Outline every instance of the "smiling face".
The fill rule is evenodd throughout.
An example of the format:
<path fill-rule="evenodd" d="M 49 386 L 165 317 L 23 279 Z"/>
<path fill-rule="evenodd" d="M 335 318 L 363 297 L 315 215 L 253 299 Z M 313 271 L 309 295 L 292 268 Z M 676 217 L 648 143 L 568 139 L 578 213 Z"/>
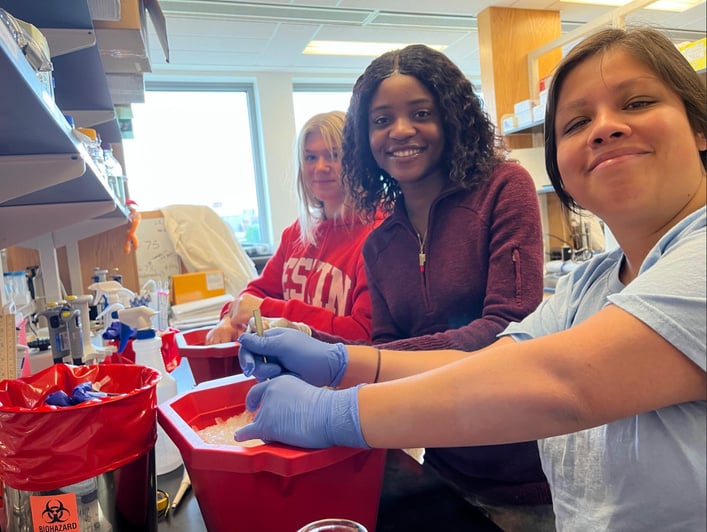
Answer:
<path fill-rule="evenodd" d="M 415 76 L 394 74 L 380 83 L 371 101 L 369 113 L 369 137 L 370 147 L 378 166 L 396 180 L 403 191 L 412 184 L 424 180 L 433 180 L 442 183 L 446 178 L 441 167 L 441 158 L 445 143 L 440 114 L 433 95 Z"/>
<path fill-rule="evenodd" d="M 695 134 L 689 125 L 683 101 L 649 68 L 621 48 L 617 47 L 582 62 L 567 75 L 559 94 L 554 130 L 557 141 L 557 164 L 566 190 L 579 205 L 594 212 L 614 229 L 614 224 L 643 224 L 649 231 L 663 232 L 677 220 L 700 206 L 705 174 L 698 152 L 707 148 L 704 136 Z"/>
<path fill-rule="evenodd" d="M 324 210 L 327 217 L 331 217 L 343 204 L 345 196 L 341 173 L 341 163 L 339 151 L 335 148 L 331 150 L 319 132 L 313 131 L 308 133 L 305 140 L 302 161 L 302 168 L 304 183 L 311 194 L 324 204 Z"/>

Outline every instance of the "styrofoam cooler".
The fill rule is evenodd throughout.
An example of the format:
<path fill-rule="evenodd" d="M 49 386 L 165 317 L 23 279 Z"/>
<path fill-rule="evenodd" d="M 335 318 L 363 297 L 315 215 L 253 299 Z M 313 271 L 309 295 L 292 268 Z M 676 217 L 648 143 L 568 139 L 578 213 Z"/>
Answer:
<path fill-rule="evenodd" d="M 242 373 L 238 359 L 239 343 L 232 342 L 210 345 L 205 344 L 206 335 L 212 327 L 203 327 L 178 333 L 175 337 L 180 356 L 188 359 L 190 368 L 196 384 L 211 380 Z"/>
<path fill-rule="evenodd" d="M 350 519 L 361 523 L 371 532 L 375 530 L 386 450 L 370 450 L 341 447 L 311 450 L 274 443 L 251 447 L 205 443 L 196 431 L 215 424 L 217 418 L 224 420 L 244 412 L 245 395 L 256 380 L 240 375 L 211 381 L 158 406 L 158 421 L 179 448 L 191 480 L 193 489 L 209 532 L 226 532 L 234 530 L 263 531 L 294 531 L 315 520 L 334 517 Z"/>

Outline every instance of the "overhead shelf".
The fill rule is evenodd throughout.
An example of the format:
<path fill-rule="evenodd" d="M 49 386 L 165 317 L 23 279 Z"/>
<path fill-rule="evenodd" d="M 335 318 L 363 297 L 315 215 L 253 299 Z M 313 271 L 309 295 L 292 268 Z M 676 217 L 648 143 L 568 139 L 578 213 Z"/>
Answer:
<path fill-rule="evenodd" d="M 1 0 L 0 6 L 17 18 L 31 23 L 42 31 L 49 45 L 52 58 L 96 45 L 96 38 L 89 8 L 86 0 L 63 0 L 59 2 L 43 2 L 40 10 L 36 3 L 28 0 Z"/>
<path fill-rule="evenodd" d="M 71 180 L 85 173 L 86 167 L 83 159 L 78 154 L 67 154 L 45 155 L 19 155 L 15 156 L 9 155 L 0 157 L 0 204 L 13 199 L 45 188 L 49 186 Z"/>
<path fill-rule="evenodd" d="M 64 0 L 60 3 L 22 0 L 0 0 L 0 6 L 14 16 L 40 27 L 46 24 L 56 28 L 66 26 L 67 49 L 77 49 L 53 58 L 56 86 L 55 99 L 46 91 L 5 25 L 0 23 L 0 76 L 3 96 L 0 100 L 0 249 L 51 234 L 54 242 L 67 242 L 71 235 L 89 236 L 128 221 L 128 214 L 83 146 L 73 135 L 64 113 L 74 114 L 76 125 L 106 124 L 101 128 L 116 143 L 116 130 L 119 142 L 119 131 L 98 51 L 94 44 L 84 48 L 86 31 L 93 28 L 86 0 Z"/>
<path fill-rule="evenodd" d="M 71 29 L 49 28 L 45 28 L 41 30 L 47 40 L 52 58 L 90 47 L 96 44 L 95 32 L 91 29 Z"/>
<path fill-rule="evenodd" d="M 7 155 L 60 154 L 77 153 L 77 144 L 70 134 L 71 129 L 60 110 L 42 86 L 34 71 L 20 50 L 14 42 L 7 28 L 0 23 L 0 70 L 4 97 L 0 99 L 0 156 Z"/>
<path fill-rule="evenodd" d="M 85 224 L 90 227 L 90 219 L 112 212 L 115 208 L 115 203 L 109 200 L 100 202 L 86 203 L 58 203 L 35 206 L 31 209 L 21 206 L 3 206 L 0 211 L 0 248 L 23 244 L 38 236 L 49 234 L 77 224 Z M 96 232 L 100 232 L 101 228 L 96 228 Z"/>
<path fill-rule="evenodd" d="M 93 30 L 93 24 L 87 0 L 72 0 L 50 1 L 28 0 L 1 0 L 0 6 L 15 17 L 30 23 L 39 28 L 88 29 Z"/>
<path fill-rule="evenodd" d="M 502 133 L 505 136 L 511 135 L 530 134 L 544 134 L 544 119 L 541 119 L 519 127 L 504 129 Z M 697 74 L 704 75 L 705 73 L 705 68 L 703 67 L 696 70 Z"/>
<path fill-rule="evenodd" d="M 53 94 L 41 82 L 4 23 L 0 23 L 0 192 L 0 248 L 19 246 L 37 249 L 44 274 L 45 297 L 58 300 L 62 295 L 56 247 L 67 247 L 72 284 L 81 277 L 78 244 L 81 240 L 124 224 L 129 220 L 128 210 L 115 194 L 82 143 L 77 139 L 64 115 L 70 113 L 76 126 L 94 127 L 105 141 L 117 144 L 121 142 L 121 134 L 98 45 L 88 0 L 0 0 L 0 6 L 16 18 L 32 24 L 42 32 L 49 46 L 53 68 Z"/>
<path fill-rule="evenodd" d="M 99 51 L 96 45 L 91 47 L 57 57 L 53 59 L 55 88 L 54 93 L 56 104 L 64 113 L 72 116 L 77 126 L 90 127 L 115 119 L 115 113 L 113 103 L 108 88 Z"/>
<path fill-rule="evenodd" d="M 64 199 L 74 203 L 109 201 L 117 201 L 110 188 L 96 167 L 91 160 L 84 160 L 86 171 L 78 177 L 70 180 L 65 180 L 57 184 L 24 194 L 2 203 L 0 207 L 13 206 L 34 206 L 55 203 L 59 200 Z"/>
<path fill-rule="evenodd" d="M 115 205 L 113 208 L 89 219 L 56 230 L 52 233 L 54 244 L 58 247 L 66 245 L 71 242 L 76 242 L 85 238 L 107 231 L 116 227 L 127 223 L 125 210 Z"/>
<path fill-rule="evenodd" d="M 7 28 L 0 23 L 0 70 L 3 80 L 3 88 L 10 97 L 0 98 L 0 202 L 5 203 L 52 186 L 84 176 L 86 172 L 85 152 L 71 135 L 71 129 L 61 112 L 44 89 L 23 54 L 13 41 Z"/>
<path fill-rule="evenodd" d="M 544 120 L 539 120 L 522 126 L 503 130 L 503 135 L 529 134 L 544 133 Z"/>

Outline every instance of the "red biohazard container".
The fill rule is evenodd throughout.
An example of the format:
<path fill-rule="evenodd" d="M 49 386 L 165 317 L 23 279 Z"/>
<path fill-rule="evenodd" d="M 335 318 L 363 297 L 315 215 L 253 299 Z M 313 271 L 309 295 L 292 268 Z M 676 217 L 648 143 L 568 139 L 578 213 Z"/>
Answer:
<path fill-rule="evenodd" d="M 55 364 L 26 378 L 0 381 L 0 484 L 4 484 L 4 530 L 52 531 L 56 530 L 157 532 L 154 446 L 156 438 L 156 388 L 161 375 L 153 369 L 133 364 L 104 364 L 75 366 L 63 364 Z M 68 407 L 46 402 L 48 397 L 64 393 L 68 399 L 76 388 L 87 383 L 95 390 L 99 389 L 106 394 Z"/>
<path fill-rule="evenodd" d="M 180 450 L 207 529 L 211 532 L 229 532 L 235 530 L 262 531 L 294 531 L 313 521 L 325 518 L 345 518 L 361 523 L 371 532 L 375 530 L 386 450 L 370 450 L 341 447 L 311 450 L 274 443 L 251 447 L 205 443 L 196 431 L 216 423 L 217 418 L 224 420 L 244 412 L 245 395 L 256 380 L 239 375 L 207 383 L 158 405 L 158 421 Z"/>
<path fill-rule="evenodd" d="M 196 385 L 208 380 L 216 379 L 242 373 L 238 359 L 238 351 L 239 345 L 236 341 L 211 345 L 205 345 L 205 338 L 211 327 L 206 327 L 178 333 L 175 338 L 180 357 L 187 357 Z"/>

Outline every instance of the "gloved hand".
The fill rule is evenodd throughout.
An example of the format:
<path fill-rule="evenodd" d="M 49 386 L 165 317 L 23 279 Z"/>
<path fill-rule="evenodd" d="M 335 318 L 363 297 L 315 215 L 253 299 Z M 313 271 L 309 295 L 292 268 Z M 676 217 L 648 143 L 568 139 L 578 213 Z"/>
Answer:
<path fill-rule="evenodd" d="M 249 391 L 246 397 L 246 407 L 250 412 L 258 409 L 253 422 L 236 431 L 234 437 L 236 441 L 245 441 L 251 439 L 261 439 L 265 441 L 275 441 L 306 448 L 323 448 L 337 445 L 362 448 L 368 448 L 361 431 L 358 408 L 358 388 L 362 385 L 342 390 L 331 390 L 312 386 L 293 376 L 284 375 L 278 378 L 256 384 Z"/>
<path fill-rule="evenodd" d="M 281 327 L 282 328 L 289 328 L 297 330 L 311 336 L 311 329 L 307 324 L 300 322 L 294 322 L 282 317 L 272 318 L 262 317 L 263 330 Z M 256 332 L 255 320 L 252 316 L 248 323 L 248 332 Z"/>
<path fill-rule="evenodd" d="M 277 328 L 264 331 L 264 335 L 245 334 L 240 337 L 239 360 L 244 375 L 249 376 L 254 375 L 259 382 L 285 373 L 294 375 L 314 386 L 337 386 L 341 381 L 346 370 L 348 359 L 348 354 L 344 345 L 340 343 L 332 344 L 319 341 L 301 332 L 286 328 Z"/>

